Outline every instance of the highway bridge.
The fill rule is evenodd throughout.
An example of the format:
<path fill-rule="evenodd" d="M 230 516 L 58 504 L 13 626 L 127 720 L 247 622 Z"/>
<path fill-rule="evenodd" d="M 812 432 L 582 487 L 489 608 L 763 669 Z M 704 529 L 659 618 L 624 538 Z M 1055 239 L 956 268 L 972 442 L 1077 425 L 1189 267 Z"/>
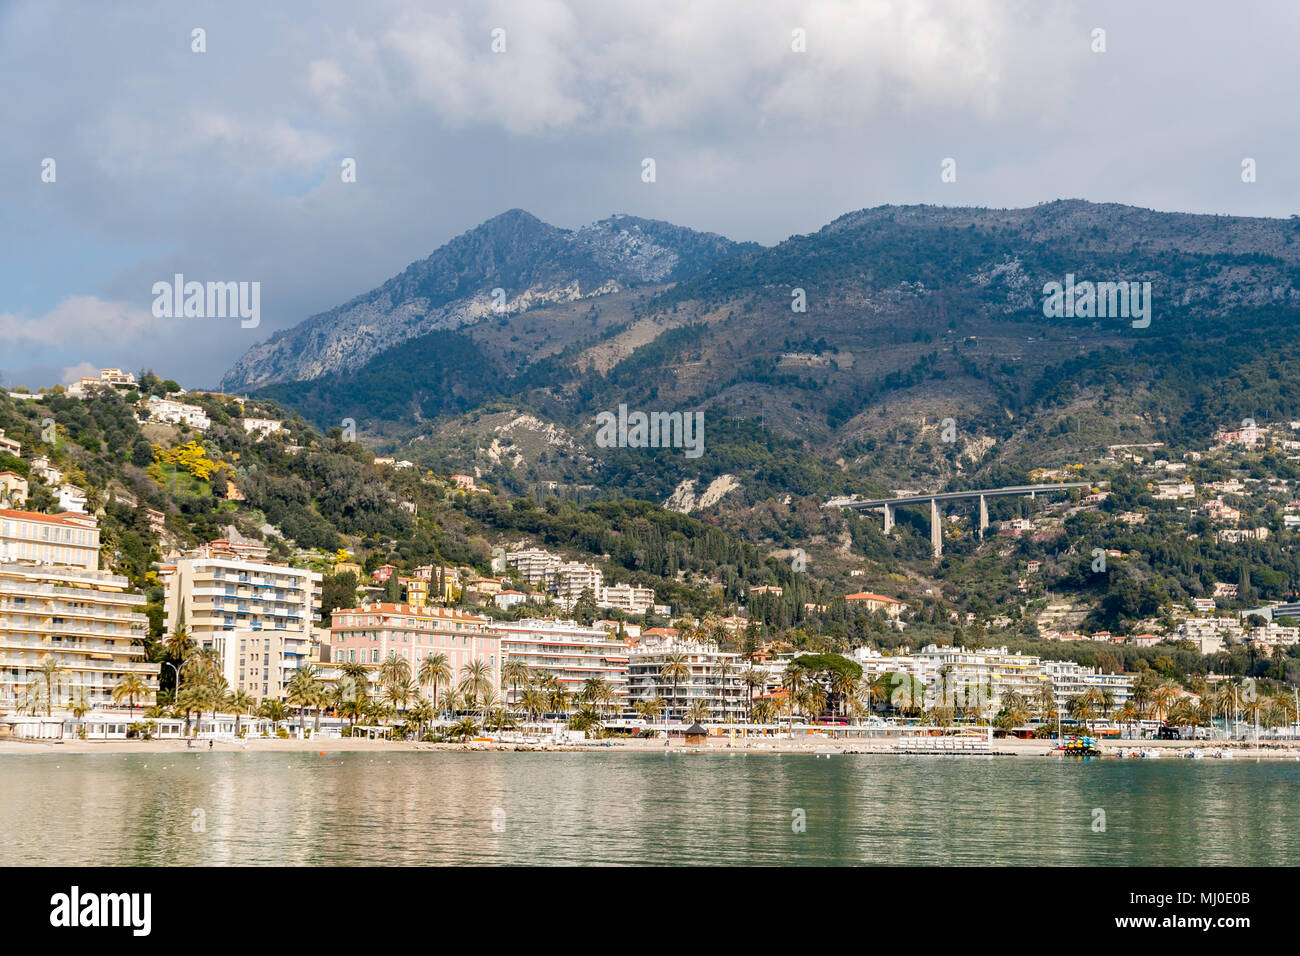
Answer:
<path fill-rule="evenodd" d="M 979 533 L 981 540 L 989 523 L 987 505 L 987 498 L 1013 496 L 1034 498 L 1038 495 L 1075 489 L 1090 490 L 1091 484 L 1084 482 L 1067 482 L 1003 487 L 990 489 L 935 493 L 868 500 L 833 499 L 823 507 L 840 507 L 858 511 L 882 508 L 884 513 L 884 533 L 889 534 L 895 525 L 894 509 L 899 506 L 930 504 L 931 540 L 934 558 L 938 559 L 942 553 L 942 526 L 939 503 L 960 500 L 979 499 Z"/>

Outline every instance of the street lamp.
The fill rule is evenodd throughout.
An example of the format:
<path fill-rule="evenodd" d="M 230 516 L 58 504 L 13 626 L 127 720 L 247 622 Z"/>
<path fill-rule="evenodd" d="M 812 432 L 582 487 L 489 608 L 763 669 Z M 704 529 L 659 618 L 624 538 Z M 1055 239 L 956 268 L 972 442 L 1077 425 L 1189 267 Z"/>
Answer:
<path fill-rule="evenodd" d="M 170 667 L 174 670 L 175 674 L 174 703 L 178 702 L 179 696 L 180 675 L 178 666 L 168 661 L 162 661 L 163 664 Z"/>

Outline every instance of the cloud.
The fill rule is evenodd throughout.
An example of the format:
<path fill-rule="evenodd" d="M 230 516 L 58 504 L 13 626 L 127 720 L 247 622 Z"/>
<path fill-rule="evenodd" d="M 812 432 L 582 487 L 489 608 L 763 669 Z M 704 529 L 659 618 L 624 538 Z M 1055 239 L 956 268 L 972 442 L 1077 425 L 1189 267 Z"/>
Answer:
<path fill-rule="evenodd" d="M 0 312 L 0 339 L 19 346 L 24 344 L 81 348 L 86 342 L 107 343 L 117 346 L 138 342 L 156 330 L 161 320 L 154 318 L 149 309 L 126 303 L 106 301 L 93 296 L 78 296 L 64 299 L 42 316 L 30 317 Z"/>
<path fill-rule="evenodd" d="M 89 362 L 84 361 L 63 369 L 62 380 L 64 385 L 76 383 L 81 379 L 90 377 L 99 378 L 101 368 Z"/>
<path fill-rule="evenodd" d="M 516 135 L 614 125 L 642 130 L 687 128 L 706 121 L 731 124 L 791 117 L 839 124 L 849 115 L 859 121 L 879 106 L 951 110 L 972 109 L 991 116 L 1041 97 L 1045 85 L 1017 82 L 1036 62 L 1043 44 L 1060 43 L 1065 17 L 1021 2 L 918 0 L 820 0 L 803 9 L 779 3 L 699 3 L 694 0 L 666 0 L 652 5 L 610 4 L 601 0 L 539 0 L 525 4 L 495 3 L 476 15 L 408 8 L 372 38 L 307 64 L 305 85 L 323 108 L 353 110 L 422 108 L 450 126 L 490 125 Z M 794 29 L 804 30 L 806 53 L 792 50 Z M 504 30 L 504 52 L 492 51 L 493 30 Z"/>

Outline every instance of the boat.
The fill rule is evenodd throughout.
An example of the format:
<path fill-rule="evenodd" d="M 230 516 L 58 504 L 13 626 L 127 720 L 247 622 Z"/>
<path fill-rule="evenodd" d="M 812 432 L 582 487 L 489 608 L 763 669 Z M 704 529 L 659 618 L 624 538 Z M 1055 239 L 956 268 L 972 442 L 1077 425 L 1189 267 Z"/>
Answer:
<path fill-rule="evenodd" d="M 1218 759 L 1233 759 L 1233 751 L 1221 749 L 1214 753 L 1214 757 Z"/>
<path fill-rule="evenodd" d="M 1185 752 L 1183 755 L 1186 759 L 1203 759 L 1207 756 L 1204 751 L 1197 749 L 1193 749 Z"/>
<path fill-rule="evenodd" d="M 1052 752 L 1058 755 L 1073 757 L 1093 757 L 1102 755 L 1095 738 L 1088 736 L 1078 737 L 1072 736 L 1068 738 Z"/>
<path fill-rule="evenodd" d="M 1139 756 L 1145 759 L 1160 759 L 1163 755 L 1163 751 L 1155 748 L 1150 748 L 1139 751 Z"/>

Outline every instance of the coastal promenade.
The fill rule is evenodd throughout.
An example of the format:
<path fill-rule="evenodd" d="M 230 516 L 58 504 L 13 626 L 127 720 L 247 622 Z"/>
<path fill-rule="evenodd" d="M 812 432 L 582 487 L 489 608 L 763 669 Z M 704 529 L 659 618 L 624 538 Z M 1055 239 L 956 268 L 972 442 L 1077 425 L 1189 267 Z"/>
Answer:
<path fill-rule="evenodd" d="M 1052 756 L 1055 740 L 996 738 L 984 749 L 943 749 L 931 746 L 921 753 L 917 738 L 842 740 L 818 736 L 729 738 L 720 736 L 691 742 L 675 737 L 668 746 L 662 739 L 618 738 L 572 743 L 546 737 L 528 738 L 506 735 L 500 739 L 477 738 L 463 743 L 436 743 L 349 738 L 289 739 L 255 737 L 233 740 L 196 741 L 190 750 L 181 740 L 0 740 L 0 757 L 13 754 L 202 754 L 210 751 L 261 753 L 314 753 L 324 755 L 353 752 L 363 753 L 524 751 L 565 753 L 598 752 L 693 754 L 715 753 L 847 755 L 888 755 L 915 754 L 919 760 L 931 756 Z M 1261 741 L 1257 749 L 1253 741 L 1192 741 L 1124 740 L 1101 742 L 1103 758 L 1139 750 L 1160 751 L 1164 756 L 1176 758 L 1196 749 L 1207 755 L 1220 751 L 1231 751 L 1236 758 L 1300 761 L 1300 741 Z M 919 738 L 925 741 L 975 741 L 981 738 L 952 736 Z"/>

